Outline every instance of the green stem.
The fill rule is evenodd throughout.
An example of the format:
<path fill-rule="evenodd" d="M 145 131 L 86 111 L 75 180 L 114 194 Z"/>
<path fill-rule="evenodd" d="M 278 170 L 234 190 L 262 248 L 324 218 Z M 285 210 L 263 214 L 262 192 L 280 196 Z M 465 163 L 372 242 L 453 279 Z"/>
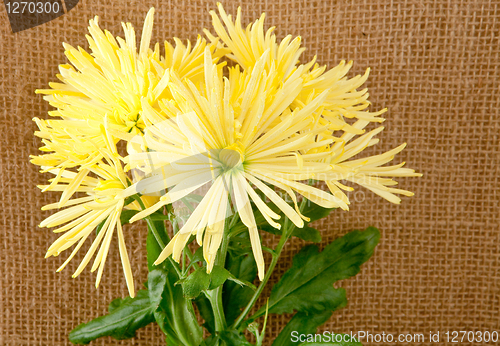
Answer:
<path fill-rule="evenodd" d="M 219 297 L 219 293 L 218 293 L 217 289 L 214 290 L 206 291 L 207 298 L 208 298 L 211 304 L 213 310 L 215 323 L 215 328 L 217 332 L 223 331 L 224 330 L 226 326 L 224 313 L 223 308 L 222 301 Z"/>
<path fill-rule="evenodd" d="M 272 262 L 267 270 L 264 278 L 261 282 L 251 299 L 243 311 L 238 317 L 231 327 L 231 329 L 237 329 L 238 327 L 249 312 L 261 294 L 265 286 L 270 278 L 277 263 L 280 255 L 286 242 L 288 238 L 287 234 L 285 234 L 289 232 L 283 232 L 279 242 L 272 257 Z"/>
<path fill-rule="evenodd" d="M 229 224 L 228 230 L 231 230 L 232 228 L 235 224 L 239 217 L 238 213 L 236 212 L 235 212 L 232 218 L 230 223 Z"/>
<path fill-rule="evenodd" d="M 145 218 L 149 228 L 153 234 L 156 240 L 160 246 L 162 250 L 166 247 L 158 232 L 154 224 L 154 221 L 149 217 L 151 216 L 148 216 Z M 169 256 L 168 258 L 180 279 L 182 276 L 182 274 L 179 268 L 178 269 L 178 264 Z M 133 195 L 135 196 L 132 196 L 139 204 L 142 210 L 146 209 L 144 204 L 141 199 L 138 195 Z"/>
<path fill-rule="evenodd" d="M 243 320 L 249 312 L 261 294 L 264 288 L 271 276 L 280 256 L 286 242 L 289 238 L 295 228 L 295 226 L 292 222 L 288 223 L 288 217 L 285 221 L 285 226 L 283 229 L 280 240 L 272 255 L 272 260 L 270 265 L 266 272 L 264 279 L 263 279 L 249 302 L 243 311 L 238 317 L 231 327 L 231 329 L 237 329 Z M 299 208 L 301 212 L 305 206 L 307 201 L 304 197 Z"/>
<path fill-rule="evenodd" d="M 226 329 L 226 321 L 224 313 L 222 295 L 223 284 L 215 289 L 208 292 L 208 296 L 211 303 L 214 314 L 216 331 L 218 332 Z M 219 266 L 225 267 L 225 262 L 230 238 L 228 231 L 223 238 L 222 242 L 215 264 Z"/>

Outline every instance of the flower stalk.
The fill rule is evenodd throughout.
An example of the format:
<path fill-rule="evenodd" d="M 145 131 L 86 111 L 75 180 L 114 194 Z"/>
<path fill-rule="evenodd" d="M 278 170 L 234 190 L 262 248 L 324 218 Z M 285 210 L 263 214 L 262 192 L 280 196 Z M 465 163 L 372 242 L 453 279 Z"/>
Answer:
<path fill-rule="evenodd" d="M 242 322 L 249 312 L 253 307 L 260 296 L 266 285 L 273 273 L 274 269 L 277 264 L 282 251 L 288 239 L 290 238 L 295 226 L 293 223 L 288 223 L 286 219 L 284 228 L 278 244 L 274 250 L 272 254 L 272 260 L 264 278 L 259 285 L 257 289 L 249 302 L 245 307 L 242 313 L 238 317 L 231 327 L 231 328 L 238 329 Z M 308 201 L 304 198 L 300 205 L 300 211 L 302 212 L 307 202 Z M 248 319 L 248 322 L 252 322 L 255 318 L 253 316 Z"/>
<path fill-rule="evenodd" d="M 161 237 L 154 223 L 154 222 L 150 216 L 149 216 L 145 218 L 149 229 L 153 234 L 158 244 L 162 250 L 165 248 L 165 244 L 161 238 Z M 182 274 L 183 274 L 179 268 L 178 264 L 171 258 L 169 258 L 169 260 L 172 266 L 176 272 L 179 278 L 183 276 Z M 142 210 L 145 210 L 146 208 L 144 204 L 139 195 L 134 195 L 133 198 L 137 201 L 140 206 Z"/>
<path fill-rule="evenodd" d="M 227 328 L 226 321 L 224 313 L 222 293 L 223 293 L 223 286 L 221 285 L 213 290 L 209 291 L 208 296 L 212 306 L 215 318 L 215 327 L 217 332 L 221 332 Z M 226 257 L 230 240 L 229 234 L 224 236 L 222 242 L 219 252 L 216 259 L 216 265 L 220 266 L 224 268 L 225 267 Z M 234 218 L 230 221 L 234 220 Z"/>

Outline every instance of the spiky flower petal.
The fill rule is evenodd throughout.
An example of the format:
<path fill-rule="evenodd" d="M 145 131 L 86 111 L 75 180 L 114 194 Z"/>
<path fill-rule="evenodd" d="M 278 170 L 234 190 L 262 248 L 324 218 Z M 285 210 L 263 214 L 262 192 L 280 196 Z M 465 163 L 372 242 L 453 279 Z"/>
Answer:
<path fill-rule="evenodd" d="M 126 248 L 120 217 L 125 204 L 124 198 L 117 198 L 125 188 L 131 184 L 130 180 L 125 174 L 114 144 L 111 138 L 105 129 L 101 127 L 102 134 L 106 139 L 106 149 L 98 149 L 102 157 L 98 162 L 77 173 L 66 170 L 49 169 L 49 172 L 56 175 L 51 184 L 39 187 L 44 190 L 55 191 L 69 191 L 85 194 L 87 196 L 70 199 L 65 199 L 61 202 L 47 205 L 41 209 L 46 210 L 65 208 L 48 217 L 41 223 L 39 227 L 58 227 L 53 231 L 57 233 L 65 232 L 48 249 L 46 257 L 58 255 L 76 244 L 71 254 L 58 270 L 59 272 L 69 263 L 92 233 L 99 225 L 99 231 L 86 255 L 72 277 L 78 276 L 88 264 L 99 247 L 99 250 L 92 266 L 92 271 L 98 270 L 96 281 L 96 288 L 99 285 L 113 235 L 116 229 L 118 237 L 119 250 L 129 294 L 133 297 L 135 293 L 131 268 Z M 92 178 L 89 173 L 97 176 Z"/>

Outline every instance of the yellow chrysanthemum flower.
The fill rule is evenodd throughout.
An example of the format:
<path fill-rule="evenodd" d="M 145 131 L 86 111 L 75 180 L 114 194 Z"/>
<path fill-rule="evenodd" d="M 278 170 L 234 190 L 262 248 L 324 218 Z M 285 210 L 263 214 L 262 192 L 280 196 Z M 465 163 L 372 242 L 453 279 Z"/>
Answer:
<path fill-rule="evenodd" d="M 97 17 L 90 21 L 88 40 L 93 54 L 66 45 L 66 54 L 73 65 L 61 65 L 59 78 L 63 83 L 50 84 L 53 89 L 40 91 L 57 110 L 50 113 L 60 119 L 36 120 L 46 153 L 31 160 L 56 176 L 43 190 L 62 191 L 60 202 L 44 207 L 48 209 L 68 207 L 44 220 L 40 226 L 53 227 L 64 225 L 55 232 L 66 232 L 49 249 L 47 256 L 56 255 L 76 244 L 75 249 L 61 269 L 70 261 L 97 225 L 104 224 L 74 276 L 83 270 L 100 245 L 92 270 L 99 269 L 96 286 L 100 280 L 112 235 L 117 228 L 122 261 L 130 294 L 135 294 L 119 216 L 128 197 L 140 192 L 147 208 L 134 216 L 131 221 L 142 219 L 165 205 L 175 203 L 200 188 L 208 189 L 199 204 L 162 252 L 155 263 L 160 263 L 170 255 L 177 261 L 191 236 L 195 235 L 211 272 L 224 235 L 225 219 L 236 212 L 248 229 L 259 277 L 263 279 L 265 266 L 256 221 L 252 209 L 252 203 L 273 227 L 280 228 L 279 217 L 262 199 L 262 194 L 273 203 L 298 227 L 303 227 L 306 217 L 299 211 L 297 194 L 323 207 L 348 210 L 349 200 L 344 191 L 353 189 L 340 182 L 349 181 L 365 187 L 393 203 L 401 202 L 397 194 L 412 196 L 411 192 L 395 188 L 393 177 L 420 175 L 402 165 L 384 166 L 405 147 L 400 146 L 383 154 L 351 160 L 366 148 L 379 142 L 375 137 L 384 127 L 379 127 L 367 133 L 365 129 L 370 123 L 384 121 L 378 116 L 386 111 L 370 112 L 367 89 L 358 90 L 369 74 L 348 79 L 346 75 L 352 64 L 343 62 L 329 71 L 312 61 L 304 65 L 298 61 L 303 49 L 299 39 L 288 36 L 278 43 L 272 28 L 264 33 L 264 16 L 246 28 L 242 29 L 240 9 L 234 23 L 219 4 L 220 19 L 212 12 L 214 28 L 221 40 L 207 32 L 211 45 L 199 37 L 193 48 L 175 39 L 176 47 L 166 43 L 164 58 L 160 56 L 158 43 L 153 50 L 149 49 L 153 19 L 153 8 L 148 12 L 138 53 L 135 44 L 135 33 L 130 24 L 124 24 L 125 39 L 116 38 L 98 28 Z M 127 142 L 126 170 L 136 168 L 135 184 L 125 174 L 115 147 L 119 139 Z M 330 193 L 304 183 L 311 179 L 327 182 Z M 233 68 L 218 61 L 224 55 L 238 63 Z M 294 203 L 289 205 L 276 191 L 281 189 Z M 77 192 L 88 193 L 87 197 L 70 199 Z M 139 209 L 137 202 L 126 207 Z M 162 193 L 162 198 L 147 196 Z"/>
<path fill-rule="evenodd" d="M 333 138 L 336 143 L 319 148 L 302 150 L 297 154 L 327 152 L 332 153 L 326 161 L 332 164 L 332 171 L 315 179 L 326 181 L 331 192 L 349 205 L 349 200 L 342 190 L 349 191 L 353 189 L 340 183 L 340 180 L 347 180 L 363 186 L 395 204 L 401 201 L 394 193 L 412 196 L 411 192 L 390 187 L 398 183 L 383 177 L 421 176 L 412 170 L 403 168 L 404 163 L 396 166 L 384 167 L 379 166 L 388 162 L 406 146 L 402 145 L 384 154 L 349 162 L 345 162 L 369 146 L 379 142 L 372 137 L 383 130 L 383 126 L 365 134 L 365 127 L 372 122 L 381 122 L 385 120 L 379 117 L 386 109 L 376 112 L 366 111 L 369 105 L 367 88 L 357 91 L 368 78 L 369 68 L 363 76 L 347 79 L 346 75 L 351 67 L 353 62 L 346 63 L 343 61 L 337 66 L 328 71 L 326 67 L 315 64 L 315 59 L 305 65 L 299 63 L 300 56 L 305 49 L 301 47 L 300 36 L 293 39 L 291 35 L 286 36 L 279 44 L 273 32 L 274 27 L 264 31 L 265 14 L 244 29 L 241 23 L 241 9 L 239 7 L 235 21 L 224 11 L 222 4 L 218 3 L 220 18 L 215 12 L 211 11 L 213 27 L 228 51 L 226 56 L 236 62 L 245 69 L 252 69 L 265 51 L 269 50 L 265 64 L 266 72 L 275 66 L 277 82 L 284 81 L 293 73 L 300 73 L 303 81 L 302 87 L 290 105 L 290 109 L 300 108 L 327 90 L 327 95 L 319 111 L 318 126 L 327 126 L 324 135 L 319 135 L 317 140 L 324 138 Z M 214 42 L 220 40 L 205 30 L 206 35 Z M 357 134 L 362 136 L 349 143 Z M 351 124 L 347 119 L 358 119 Z M 340 136 L 336 137 L 332 135 L 339 132 Z"/>
<path fill-rule="evenodd" d="M 154 52 L 149 48 L 152 30 L 154 9 L 151 9 L 146 17 L 139 51 L 137 53 L 135 32 L 130 23 L 122 23 L 125 33 L 125 40 L 119 37 L 115 38 L 107 31 L 103 31 L 98 27 L 98 16 L 89 21 L 89 35 L 86 36 L 91 50 L 90 54 L 80 47 L 76 48 L 64 43 L 65 54 L 71 64 L 60 65 L 58 77 L 62 83 L 49 83 L 52 89 L 42 89 L 35 92 L 45 94 L 44 99 L 57 109 L 48 114 L 61 120 L 36 120 L 41 131 L 36 134 L 43 139 L 46 145 L 43 150 L 55 153 L 33 158 L 33 162 L 40 165 L 49 166 L 70 167 L 88 164 L 84 156 L 94 157 L 96 150 L 83 151 L 80 146 L 88 147 L 91 142 L 99 147 L 105 145 L 99 128 L 107 114 L 112 128 L 127 133 L 138 133 L 144 129 L 144 124 L 140 116 L 140 101 L 143 96 L 152 103 L 160 96 L 168 79 L 168 74 L 160 63 L 159 45 L 157 44 Z M 74 153 L 82 154 L 77 157 Z"/>
<path fill-rule="evenodd" d="M 318 141 L 318 135 L 326 131 L 328 126 L 317 126 L 318 111 L 328 95 L 327 90 L 302 107 L 290 108 L 291 104 L 303 85 L 300 69 L 282 83 L 277 82 L 274 64 L 267 73 L 264 66 L 270 52 L 266 51 L 253 67 L 242 71 L 237 67 L 229 69 L 228 78 L 223 77 L 223 71 L 211 62 L 210 51 L 205 49 L 205 84 L 201 91 L 188 81 L 182 81 L 173 74 L 169 86 L 174 100 L 163 102 L 160 113 L 148 105 L 143 105 L 146 122 L 152 124 L 146 128 L 145 140 L 149 151 L 131 156 L 128 160 L 133 168 L 141 168 L 145 173 L 154 175 L 128 188 L 124 195 L 154 192 L 164 188 L 169 190 L 156 205 L 136 215 L 132 220 L 143 218 L 163 205 L 175 202 L 201 186 L 213 182 L 197 208 L 158 258 L 157 264 L 173 253 L 174 260 L 179 260 L 181 252 L 191 235 L 196 235 L 199 245 L 203 244 L 205 259 L 210 272 L 224 232 L 224 220 L 229 211 L 229 195 L 242 221 L 248 228 L 260 279 L 264 274 L 264 264 L 259 235 L 250 202 L 254 203 L 269 223 L 275 227 L 281 227 L 275 220 L 279 218 L 262 200 L 254 189 L 260 190 L 298 227 L 303 227 L 303 219 L 308 220 L 298 210 L 296 193 L 326 208 L 339 207 L 348 209 L 344 200 L 319 189 L 300 182 L 327 174 L 332 170 L 329 161 L 332 153 L 320 149 L 334 142 L 334 138 L 324 138 Z M 285 191 L 294 201 L 295 208 L 291 207 L 268 185 L 277 187 Z M 316 153 L 303 153 L 316 149 Z"/>
<path fill-rule="evenodd" d="M 42 89 L 35 92 L 45 94 L 44 99 L 57 109 L 48 113 L 56 119 L 45 120 L 34 118 L 40 130 L 34 133 L 42 139 L 44 146 L 40 148 L 45 154 L 32 157 L 31 163 L 51 169 L 62 169 L 56 174 L 61 175 L 65 169 L 78 168 L 78 180 L 83 179 L 88 172 L 87 168 L 100 160 L 102 156 L 98 148 L 103 148 L 105 144 L 100 128 L 106 116 L 115 142 L 121 139 L 129 140 L 134 134 L 143 133 L 145 126 L 143 119 L 141 102 L 145 101 L 153 107 L 157 108 L 159 99 L 171 97 L 166 86 L 169 80 L 169 70 L 175 71 L 182 78 L 188 78 L 196 84 L 203 82 L 203 53 L 206 46 L 215 51 L 216 42 L 209 45 L 199 36 L 194 46 L 188 41 L 186 46 L 178 39 L 174 37 L 175 46 L 165 41 L 165 57 L 161 57 L 158 43 L 152 51 L 149 47 L 152 33 L 154 9 L 150 8 L 145 20 L 139 50 L 137 52 L 135 31 L 130 23 L 122 23 L 125 34 L 125 39 L 113 37 L 110 32 L 101 30 L 98 25 L 98 16 L 90 20 L 88 40 L 91 52 L 90 54 L 83 49 L 64 44 L 66 56 L 72 65 L 66 64 L 59 66 L 60 73 L 58 77 L 62 83 L 50 83 L 51 89 Z M 67 189 L 60 202 L 61 206 L 73 194 Z M 219 50 L 219 56 L 225 52 Z M 219 58 L 215 55 L 214 62 Z"/>
<path fill-rule="evenodd" d="M 48 169 L 56 176 L 50 185 L 52 191 L 66 191 L 70 190 L 86 194 L 88 196 L 70 199 L 62 204 L 55 203 L 44 206 L 41 210 L 49 210 L 66 207 L 42 221 L 39 227 L 59 227 L 53 231 L 57 233 L 65 232 L 48 249 L 46 257 L 57 256 L 62 252 L 77 244 L 68 258 L 57 271 L 61 271 L 72 259 L 96 227 L 102 224 L 99 232 L 81 263 L 73 275 L 74 278 L 83 271 L 100 245 L 99 250 L 92 266 L 92 271 L 98 270 L 96 281 L 96 288 L 99 285 L 113 234 L 116 228 L 119 245 L 119 250 L 129 294 L 133 297 L 135 295 L 131 268 L 125 244 L 120 217 L 124 204 L 124 198 L 120 198 L 121 192 L 132 183 L 123 171 L 122 165 L 113 140 L 109 134 L 101 125 L 101 130 L 106 142 L 105 149 L 98 149 L 104 159 L 84 170 L 97 176 L 95 178 L 85 174 L 71 172 L 67 170 Z M 38 186 L 42 189 L 47 189 L 48 186 Z"/>

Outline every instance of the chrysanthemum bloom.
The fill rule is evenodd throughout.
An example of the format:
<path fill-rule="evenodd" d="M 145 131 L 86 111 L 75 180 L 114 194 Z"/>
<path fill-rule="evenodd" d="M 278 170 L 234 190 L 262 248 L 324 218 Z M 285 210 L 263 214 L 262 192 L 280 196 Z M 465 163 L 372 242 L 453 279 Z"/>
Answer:
<path fill-rule="evenodd" d="M 78 206 L 61 211 L 42 222 L 42 226 L 53 227 L 64 216 L 63 221 L 78 217 L 81 222 L 92 219 L 84 225 L 65 226 L 57 231 L 70 230 L 51 247 L 48 254 L 57 254 L 81 240 L 71 257 L 71 259 L 100 220 L 108 220 L 107 228 L 110 232 L 101 232 L 96 244 L 116 227 L 120 238 L 120 252 L 125 250 L 119 218 L 124 203 L 109 197 L 105 205 L 101 203 L 104 194 L 118 192 L 115 188 L 102 190 L 101 181 L 89 176 L 93 173 L 106 180 L 113 179 L 103 173 L 116 175 L 123 184 L 126 180 L 121 167 L 114 167 L 111 163 L 108 145 L 114 145 L 121 139 L 127 141 L 135 134 L 142 134 L 145 126 L 142 117 L 142 102 L 158 109 L 158 100 L 171 97 L 169 90 L 165 88 L 169 80 L 169 70 L 175 71 L 178 75 L 191 80 L 197 85 L 203 82 L 203 53 L 206 48 L 214 52 L 216 43 L 208 44 L 199 36 L 193 47 L 188 40 L 186 47 L 179 39 L 174 38 L 175 46 L 165 41 L 165 56 L 161 56 L 158 43 L 152 51 L 149 47 L 152 31 L 154 9 L 150 9 L 146 18 L 139 47 L 136 47 L 136 39 L 134 30 L 130 23 L 122 24 L 125 32 L 125 39 L 113 37 L 110 32 L 99 29 L 97 17 L 90 21 L 88 40 L 91 52 L 64 44 L 66 56 L 71 64 L 60 65 L 59 83 L 49 83 L 52 89 L 38 90 L 51 105 L 57 108 L 49 113 L 53 119 L 46 120 L 35 118 L 39 131 L 34 133 L 41 138 L 44 145 L 41 150 L 47 154 L 33 156 L 31 162 L 42 167 L 43 171 L 55 175 L 50 184 L 42 187 L 44 191 L 62 191 L 60 201 L 45 209 L 54 209 L 80 203 Z M 133 293 L 130 268 L 127 257 L 122 257 L 129 290 Z M 77 192 L 85 192 L 94 191 L 87 199 L 69 200 Z M 143 195 L 142 200 L 147 207 L 154 199 Z M 81 272 L 91 256 L 77 269 L 77 275 Z M 108 252 L 103 249 L 98 257 L 103 259 L 101 269 L 106 257 L 101 254 Z M 107 135 L 101 129 L 106 120 Z M 106 213 L 97 212 L 105 206 Z M 109 244 L 110 236 L 103 239 Z M 98 283 L 103 269 L 98 274 Z M 135 207 L 133 202 L 127 207 Z M 80 214 L 84 209 L 89 212 Z M 223 54 L 223 50 L 219 50 L 219 55 Z"/>
<path fill-rule="evenodd" d="M 163 251 L 156 263 L 171 255 L 177 261 L 191 234 L 195 235 L 199 244 L 203 246 L 208 272 L 212 268 L 224 231 L 224 220 L 230 209 L 230 194 L 233 208 L 248 228 L 260 279 L 264 274 L 264 264 L 259 235 L 251 205 L 252 201 L 272 226 L 279 228 L 278 215 L 269 208 L 254 190 L 259 190 L 268 198 L 298 227 L 303 227 L 303 218 L 297 204 L 297 193 L 323 207 L 347 209 L 348 200 L 337 194 L 331 194 L 301 182 L 310 179 L 330 179 L 336 171 L 346 172 L 330 163 L 337 154 L 331 149 L 337 139 L 332 136 L 329 124 L 319 121 L 330 90 L 326 90 L 304 103 L 292 106 L 306 83 L 303 78 L 304 66 L 297 66 L 288 77 L 283 79 L 276 67 L 276 62 L 267 67 L 271 50 L 267 49 L 253 66 L 241 71 L 239 67 L 229 68 L 228 78 L 223 77 L 223 71 L 211 62 L 210 50 L 205 50 L 205 86 L 198 90 L 190 81 L 182 81 L 173 74 L 169 86 L 174 100 L 162 102 L 161 112 L 143 104 L 145 121 L 148 125 L 145 138 L 149 152 L 129 156 L 128 160 L 132 166 L 143 169 L 146 174 L 158 173 L 130 187 L 124 194 L 149 193 L 165 187 L 168 191 L 157 204 L 136 215 L 131 221 L 147 216 L 163 205 L 175 202 L 199 187 L 212 182 L 210 188 L 188 220 Z M 295 208 L 286 203 L 269 185 L 284 190 L 293 200 Z M 346 158 L 364 144 L 367 135 L 353 145 L 354 149 L 344 154 Z"/>
<path fill-rule="evenodd" d="M 327 91 L 327 96 L 317 113 L 321 115 L 317 118 L 318 126 L 327 126 L 324 138 L 334 138 L 335 144 L 302 151 L 300 153 L 314 153 L 327 151 L 331 153 L 326 162 L 332 163 L 332 171 L 315 179 L 326 181 L 331 192 L 349 205 L 349 200 L 342 190 L 349 191 L 353 189 L 342 184 L 339 180 L 347 180 L 363 186 L 393 203 L 399 203 L 401 199 L 394 194 L 413 196 L 411 192 L 391 187 L 397 184 L 394 180 L 385 177 L 421 176 L 410 169 L 402 168 L 404 163 L 393 166 L 379 167 L 393 159 L 395 155 L 405 148 L 404 144 L 384 154 L 348 162 L 346 161 L 368 147 L 377 143 L 378 139 L 373 137 L 383 130 L 383 126 L 365 134 L 365 127 L 372 122 L 382 123 L 385 119 L 379 117 L 386 109 L 376 112 L 367 111 L 369 105 L 367 89 L 357 90 L 368 80 L 369 68 L 365 74 L 349 79 L 345 77 L 352 65 L 343 61 L 337 66 L 327 71 L 327 67 L 315 64 L 315 59 L 304 65 L 299 64 L 299 59 L 305 48 L 301 47 L 301 37 L 292 38 L 290 34 L 278 43 L 274 32 L 274 27 L 264 31 L 265 14 L 244 29 L 241 23 L 241 9 L 239 7 L 235 21 L 225 13 L 222 5 L 218 3 L 220 19 L 215 12 L 211 11 L 213 27 L 219 37 L 214 37 L 208 30 L 204 31 L 212 42 L 223 42 L 222 49 L 228 50 L 227 57 L 236 62 L 245 69 L 252 69 L 265 51 L 270 51 L 266 59 L 265 68 L 268 72 L 271 66 L 275 66 L 278 80 L 284 81 L 293 73 L 297 73 L 301 68 L 302 88 L 290 105 L 290 109 L 303 106 L 322 93 Z M 356 135 L 364 135 L 352 141 Z M 323 138 L 320 134 L 316 140 Z"/>
<path fill-rule="evenodd" d="M 36 90 L 45 95 L 44 99 L 57 109 L 48 113 L 56 119 L 47 120 L 35 119 L 40 130 L 34 134 L 42 138 L 44 145 L 41 150 L 48 153 L 32 157 L 32 163 L 52 169 L 66 169 L 75 168 L 79 170 L 77 180 L 82 180 L 89 171 L 85 168 L 99 161 L 102 157 L 101 153 L 94 148 L 103 148 L 105 144 L 100 128 L 106 116 L 115 142 L 121 139 L 129 140 L 134 134 L 141 134 L 145 127 L 142 117 L 141 99 L 156 108 L 158 99 L 171 97 L 165 88 L 169 80 L 169 70 L 175 71 L 182 78 L 188 78 L 198 85 L 203 79 L 203 51 L 207 46 L 214 51 L 216 42 L 209 45 L 199 36 L 193 48 L 188 40 L 187 47 L 175 37 L 176 47 L 165 41 L 165 57 L 160 55 L 160 45 L 156 44 L 154 50 L 149 49 L 153 25 L 153 7 L 146 16 L 138 51 L 136 45 L 135 31 L 130 23 L 122 24 L 125 34 L 125 40 L 119 37 L 115 39 L 110 32 L 101 30 L 98 25 L 98 17 L 90 20 L 88 40 L 91 52 L 90 54 L 83 49 L 64 44 L 66 56 L 71 64 L 60 65 L 58 77 L 62 83 L 50 83 L 51 89 Z M 72 192 L 66 190 L 61 205 L 71 196 Z"/>
<path fill-rule="evenodd" d="M 97 226 L 101 225 L 99 232 L 81 263 L 72 277 L 78 276 L 87 265 L 99 246 L 99 250 L 92 266 L 92 271 L 98 270 L 96 281 L 97 288 L 101 279 L 111 240 L 116 229 L 118 237 L 120 255 L 127 284 L 130 295 L 134 297 L 134 287 L 131 268 L 126 248 L 120 217 L 124 204 L 124 199 L 118 197 L 131 183 L 130 179 L 124 174 L 121 162 L 112 138 L 106 130 L 101 126 L 101 130 L 105 139 L 105 148 L 98 148 L 103 159 L 85 169 L 97 177 L 86 176 L 78 180 L 78 175 L 67 170 L 50 170 L 51 173 L 59 175 L 57 183 L 52 186 L 52 191 L 66 191 L 69 185 L 79 185 L 74 191 L 86 194 L 87 196 L 67 200 L 62 205 L 65 209 L 59 211 L 42 221 L 39 227 L 59 227 L 53 231 L 57 233 L 65 232 L 48 249 L 46 257 L 57 256 L 62 252 L 76 244 L 72 252 L 68 258 L 57 271 L 61 271 L 72 259 Z M 59 203 L 45 205 L 41 210 L 49 210 L 61 207 Z M 46 185 L 39 188 L 46 189 Z"/>

